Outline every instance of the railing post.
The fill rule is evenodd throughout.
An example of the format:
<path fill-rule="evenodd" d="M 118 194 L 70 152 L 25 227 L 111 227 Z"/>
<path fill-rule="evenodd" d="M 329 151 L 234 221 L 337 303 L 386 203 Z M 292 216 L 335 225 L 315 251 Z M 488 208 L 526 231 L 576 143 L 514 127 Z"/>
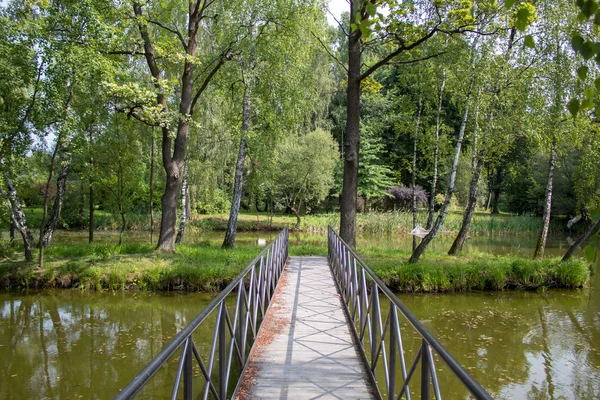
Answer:
<path fill-rule="evenodd" d="M 247 299 L 245 285 L 242 279 L 238 288 L 238 303 L 236 307 L 237 311 L 237 317 L 238 323 L 236 329 L 237 338 L 236 338 L 242 359 L 242 364 L 245 364 L 246 360 L 246 344 L 247 326 L 246 315 L 249 309 L 246 308 Z"/>
<path fill-rule="evenodd" d="M 183 380 L 184 378 L 183 386 L 184 384 L 183 391 L 184 400 L 193 400 L 193 361 L 192 340 L 190 336 L 186 342 L 185 346 L 186 350 L 183 356 L 185 358 L 184 363 Z"/>
<path fill-rule="evenodd" d="M 377 357 L 377 333 L 376 326 L 378 325 L 378 321 L 377 314 L 378 310 L 376 298 L 378 289 L 375 280 L 372 284 L 372 289 L 371 296 L 372 296 L 370 305 L 371 307 L 370 341 L 371 347 L 371 369 L 375 374 L 376 365 L 375 365 Z"/>
<path fill-rule="evenodd" d="M 227 375 L 226 344 L 226 319 L 225 315 L 226 311 L 225 306 L 225 302 L 222 302 L 220 307 L 219 314 L 219 327 L 218 331 L 219 341 L 219 394 L 220 400 L 225 400 L 227 397 L 227 380 L 226 373 Z"/>
<path fill-rule="evenodd" d="M 430 369 L 428 353 L 430 352 L 429 345 L 424 338 L 422 341 L 421 366 L 421 400 L 430 400 Z"/>
<path fill-rule="evenodd" d="M 397 337 L 397 327 L 399 322 L 396 308 L 392 301 L 390 301 L 390 311 L 391 315 L 390 328 L 390 347 L 389 370 L 389 376 L 388 399 L 395 399 L 396 368 Z"/>

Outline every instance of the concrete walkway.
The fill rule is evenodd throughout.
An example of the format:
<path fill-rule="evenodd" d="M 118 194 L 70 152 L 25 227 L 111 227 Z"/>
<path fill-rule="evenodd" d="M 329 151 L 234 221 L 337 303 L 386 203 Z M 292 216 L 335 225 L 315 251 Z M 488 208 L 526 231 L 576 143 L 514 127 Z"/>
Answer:
<path fill-rule="evenodd" d="M 354 345 L 326 257 L 293 257 L 281 279 L 270 309 L 264 321 L 247 369 L 243 377 L 238 399 L 371 399 L 375 398 L 363 364 Z"/>

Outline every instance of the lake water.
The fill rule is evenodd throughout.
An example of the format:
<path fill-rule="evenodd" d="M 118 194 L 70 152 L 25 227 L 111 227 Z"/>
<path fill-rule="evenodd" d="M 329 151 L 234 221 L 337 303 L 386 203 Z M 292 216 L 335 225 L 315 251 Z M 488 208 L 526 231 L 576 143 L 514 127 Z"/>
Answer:
<path fill-rule="evenodd" d="M 87 293 L 74 290 L 58 290 L 32 293 L 0 293 L 0 399 L 44 398 L 57 399 L 112 398 L 173 336 L 207 305 L 213 295 L 192 293 Z M 497 399 L 567 399 L 600 398 L 600 277 L 597 273 L 589 289 L 565 291 L 551 290 L 541 293 L 519 292 L 488 292 L 484 293 L 400 295 L 401 299 L 450 351 Z M 475 238 L 468 240 L 465 252 L 479 251 L 497 254 L 516 253 L 526 256 L 532 255 L 535 240 L 528 238 Z M 359 238 L 357 247 L 373 245 L 395 248 L 411 245 L 410 237 Z M 153 381 L 154 398 L 168 398 L 175 360 Z M 446 398 L 465 398 L 465 394 L 440 366 L 440 381 L 445 387 Z M 561 255 L 569 247 L 567 238 L 550 239 L 547 254 Z M 258 238 L 274 239 L 275 233 L 240 233 L 239 242 L 256 243 Z M 300 243 L 326 244 L 324 236 L 290 236 L 291 244 Z M 209 346 L 212 331 L 197 331 L 195 339 L 199 346 Z M 58 232 L 57 241 L 78 241 L 86 235 Z M 202 237 L 188 236 L 188 240 L 221 241 L 220 233 Z M 449 247 L 452 239 L 441 237 L 433 244 L 441 250 Z M 97 241 L 115 241 L 115 234 L 96 234 Z M 147 241 L 147 235 L 128 235 L 127 240 Z"/>

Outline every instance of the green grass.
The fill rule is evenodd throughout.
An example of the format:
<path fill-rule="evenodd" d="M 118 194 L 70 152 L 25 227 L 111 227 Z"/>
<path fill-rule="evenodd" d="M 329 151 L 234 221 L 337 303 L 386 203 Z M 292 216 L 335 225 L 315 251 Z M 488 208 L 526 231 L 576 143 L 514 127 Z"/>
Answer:
<path fill-rule="evenodd" d="M 35 265 L 22 262 L 6 261 L 0 264 L 0 287 L 9 288 L 48 288 L 52 287 L 65 288 L 78 288 L 86 290 L 111 290 L 134 289 L 202 291 L 220 291 L 239 274 L 260 251 L 256 246 L 237 246 L 235 250 L 222 250 L 216 245 L 202 243 L 198 245 L 179 245 L 175 254 L 163 254 L 154 252 L 153 246 L 142 244 L 134 244 L 121 246 L 108 244 L 58 245 L 49 247 L 46 253 L 46 262 L 44 268 L 40 270 Z"/>
<path fill-rule="evenodd" d="M 12 289 L 19 288 L 77 288 L 85 290 L 116 290 L 135 289 L 165 291 L 172 290 L 195 291 L 220 291 L 239 274 L 261 250 L 255 246 L 238 246 L 233 250 L 222 250 L 218 245 L 205 242 L 195 245 L 179 245 L 175 254 L 156 253 L 150 244 L 67 244 L 53 245 L 47 249 L 45 268 L 39 269 L 33 264 L 15 261 L 22 258 L 22 254 L 16 253 L 0 264 L 0 287 Z M 494 256 L 482 254 L 454 257 L 443 254 L 426 253 L 417 264 L 408 264 L 409 252 L 373 247 L 359 249 L 362 258 L 391 289 L 400 292 L 436 292 L 517 289 L 531 290 L 550 287 L 567 288 L 577 288 L 585 286 L 589 281 L 589 273 L 587 265 L 583 260 L 575 259 L 567 263 L 560 263 L 558 258 L 533 260 L 512 256 Z M 289 247 L 290 256 L 317 255 L 327 256 L 327 246 L 302 244 Z"/>
<path fill-rule="evenodd" d="M 417 264 L 407 264 L 410 255 L 406 253 L 375 248 L 359 249 L 359 254 L 371 269 L 393 290 L 399 292 L 435 292 L 518 289 L 525 290 L 536 290 L 542 288 L 580 288 L 589 284 L 589 272 L 587 263 L 580 259 L 573 259 L 566 263 L 560 263 L 560 258 L 548 258 L 540 260 L 534 260 L 513 256 L 495 256 L 487 254 L 479 254 L 457 257 L 440 254 L 425 254 Z"/>

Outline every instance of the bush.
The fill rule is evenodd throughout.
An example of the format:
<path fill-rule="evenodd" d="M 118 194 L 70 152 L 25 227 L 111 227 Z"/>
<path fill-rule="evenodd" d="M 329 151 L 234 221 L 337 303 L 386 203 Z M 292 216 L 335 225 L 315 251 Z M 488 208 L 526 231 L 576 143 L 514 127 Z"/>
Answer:
<path fill-rule="evenodd" d="M 392 197 L 392 202 L 399 208 L 403 210 L 410 210 L 412 206 L 412 199 L 413 193 L 412 186 L 407 187 L 403 186 L 394 186 L 387 191 Z M 427 204 L 428 199 L 427 194 L 422 187 L 417 185 L 415 187 L 415 191 L 417 206 L 423 206 Z"/>
<path fill-rule="evenodd" d="M 217 188 L 212 194 L 212 198 L 205 202 L 198 201 L 196 208 L 199 213 L 204 214 L 217 214 L 229 212 L 231 206 L 231 202 L 230 197 L 227 192 Z"/>

